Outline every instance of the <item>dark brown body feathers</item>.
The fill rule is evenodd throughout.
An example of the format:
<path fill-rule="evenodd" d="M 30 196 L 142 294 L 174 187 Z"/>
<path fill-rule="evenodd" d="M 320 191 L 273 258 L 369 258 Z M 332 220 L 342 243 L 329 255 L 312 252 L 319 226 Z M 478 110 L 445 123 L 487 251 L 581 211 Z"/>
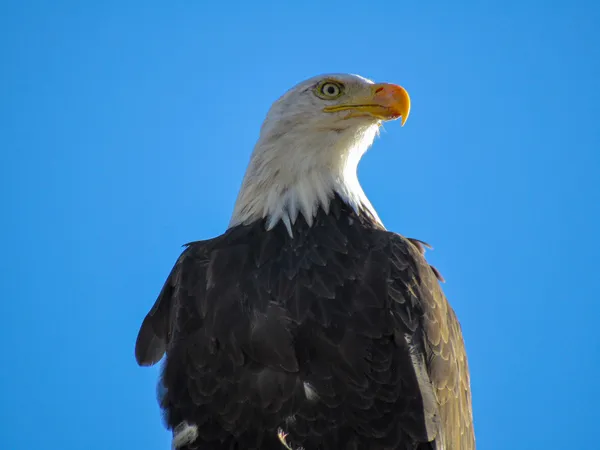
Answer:
<path fill-rule="evenodd" d="M 143 322 L 136 345 L 136 359 L 141 366 L 155 364 L 167 353 L 161 381 L 165 389 L 160 402 L 170 429 L 185 421 L 198 426 L 198 439 L 183 449 L 223 450 L 228 449 L 284 450 L 276 435 L 279 428 L 289 433 L 288 443 L 310 450 L 391 450 L 471 450 L 475 448 L 472 420 L 468 366 L 459 323 L 438 285 L 437 272 L 426 263 L 420 243 L 383 230 L 365 215 L 357 214 L 336 197 L 328 214 L 321 210 L 310 228 L 300 216 L 293 228 L 293 240 L 282 224 L 267 232 L 262 221 L 233 228 L 217 238 L 189 244 L 176 263 L 155 304 Z"/>

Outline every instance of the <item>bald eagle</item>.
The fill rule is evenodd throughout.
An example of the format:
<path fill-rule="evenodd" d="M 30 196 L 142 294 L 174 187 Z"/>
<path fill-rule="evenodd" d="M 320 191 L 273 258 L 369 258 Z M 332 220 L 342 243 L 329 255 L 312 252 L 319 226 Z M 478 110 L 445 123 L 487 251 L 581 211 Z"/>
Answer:
<path fill-rule="evenodd" d="M 468 365 L 460 326 L 440 287 L 438 272 L 425 261 L 423 243 L 386 230 L 358 182 L 357 171 L 359 160 L 374 140 L 383 121 L 408 118 L 411 102 L 404 88 L 390 83 L 377 84 L 356 75 L 332 74 L 303 81 L 279 98 L 269 111 L 247 168 L 228 229 L 219 237 L 187 244 L 140 328 L 134 355 L 141 366 L 155 365 L 167 353 L 159 385 L 159 400 L 168 428 L 173 431 L 173 448 L 211 450 L 282 449 L 333 450 L 471 450 L 475 448 Z"/>

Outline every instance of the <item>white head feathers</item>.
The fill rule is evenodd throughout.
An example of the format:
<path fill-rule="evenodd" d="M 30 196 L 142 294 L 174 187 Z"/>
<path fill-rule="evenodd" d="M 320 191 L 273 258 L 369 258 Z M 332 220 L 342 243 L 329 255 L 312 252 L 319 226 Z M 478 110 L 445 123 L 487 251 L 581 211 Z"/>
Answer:
<path fill-rule="evenodd" d="M 360 208 L 368 210 L 378 222 L 378 216 L 361 188 L 357 176 L 358 163 L 377 135 L 381 120 L 399 118 L 399 113 L 390 114 L 387 103 L 385 117 L 381 114 L 381 105 L 364 104 L 373 99 L 376 93 L 380 98 L 382 89 L 372 90 L 377 86 L 400 88 L 393 85 L 376 85 L 371 81 L 356 75 L 344 75 L 334 74 L 311 78 L 295 86 L 273 104 L 264 122 L 241 187 L 230 223 L 230 227 L 266 218 L 267 229 L 273 228 L 279 221 L 283 221 L 291 236 L 293 224 L 301 213 L 310 226 L 319 209 L 328 210 L 331 199 L 337 194 L 356 210 Z M 374 107 L 379 108 L 375 114 Z"/>

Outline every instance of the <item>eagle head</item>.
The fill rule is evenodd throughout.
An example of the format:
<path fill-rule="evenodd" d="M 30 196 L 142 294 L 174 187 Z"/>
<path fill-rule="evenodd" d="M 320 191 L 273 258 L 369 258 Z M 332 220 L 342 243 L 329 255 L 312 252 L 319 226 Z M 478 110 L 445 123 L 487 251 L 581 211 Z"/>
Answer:
<path fill-rule="evenodd" d="M 374 141 L 382 121 L 401 119 L 402 126 L 410 113 L 410 99 L 406 90 L 398 85 L 386 83 L 377 83 L 357 75 L 343 74 L 329 74 L 311 78 L 298 84 L 273 103 L 261 128 L 260 135 L 251 157 L 233 213 L 230 226 L 250 223 L 265 218 L 267 230 L 283 220 L 291 236 L 293 226 L 300 213 L 310 226 L 319 208 L 327 211 L 331 198 L 337 194 L 356 210 L 367 210 L 379 221 L 376 214 L 358 182 L 356 171 L 361 157 Z"/>

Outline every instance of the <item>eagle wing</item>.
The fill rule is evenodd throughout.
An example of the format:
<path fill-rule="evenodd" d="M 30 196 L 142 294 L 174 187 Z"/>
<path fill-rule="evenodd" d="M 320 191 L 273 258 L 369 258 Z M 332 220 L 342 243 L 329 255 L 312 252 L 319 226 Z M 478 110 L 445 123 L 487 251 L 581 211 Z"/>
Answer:
<path fill-rule="evenodd" d="M 211 244 L 215 241 L 214 240 L 199 241 L 188 244 L 177 260 L 165 282 L 154 305 L 145 317 L 138 333 L 135 349 L 135 355 L 137 362 L 140 366 L 151 366 L 160 361 L 165 353 L 178 324 L 175 319 L 186 305 L 181 299 L 187 295 L 203 295 L 196 290 L 205 287 L 206 271 L 210 258 Z M 186 304 L 194 304 L 193 301 Z M 191 288 L 189 292 L 185 291 Z"/>
<path fill-rule="evenodd" d="M 436 269 L 428 265 L 424 256 L 424 249 L 420 241 L 410 240 L 393 233 L 386 233 L 389 239 L 391 262 L 389 286 L 388 292 L 391 302 L 392 313 L 396 319 L 396 342 L 404 337 L 411 349 L 415 370 L 419 374 L 419 367 L 424 364 L 426 376 L 419 380 L 421 385 L 431 384 L 436 401 L 439 417 L 435 422 L 439 428 L 433 432 L 436 438 L 434 446 L 435 450 L 474 450 L 475 446 L 468 363 L 460 325 L 438 282 L 439 274 Z M 422 387 L 421 392 L 427 392 L 427 387 Z"/>

